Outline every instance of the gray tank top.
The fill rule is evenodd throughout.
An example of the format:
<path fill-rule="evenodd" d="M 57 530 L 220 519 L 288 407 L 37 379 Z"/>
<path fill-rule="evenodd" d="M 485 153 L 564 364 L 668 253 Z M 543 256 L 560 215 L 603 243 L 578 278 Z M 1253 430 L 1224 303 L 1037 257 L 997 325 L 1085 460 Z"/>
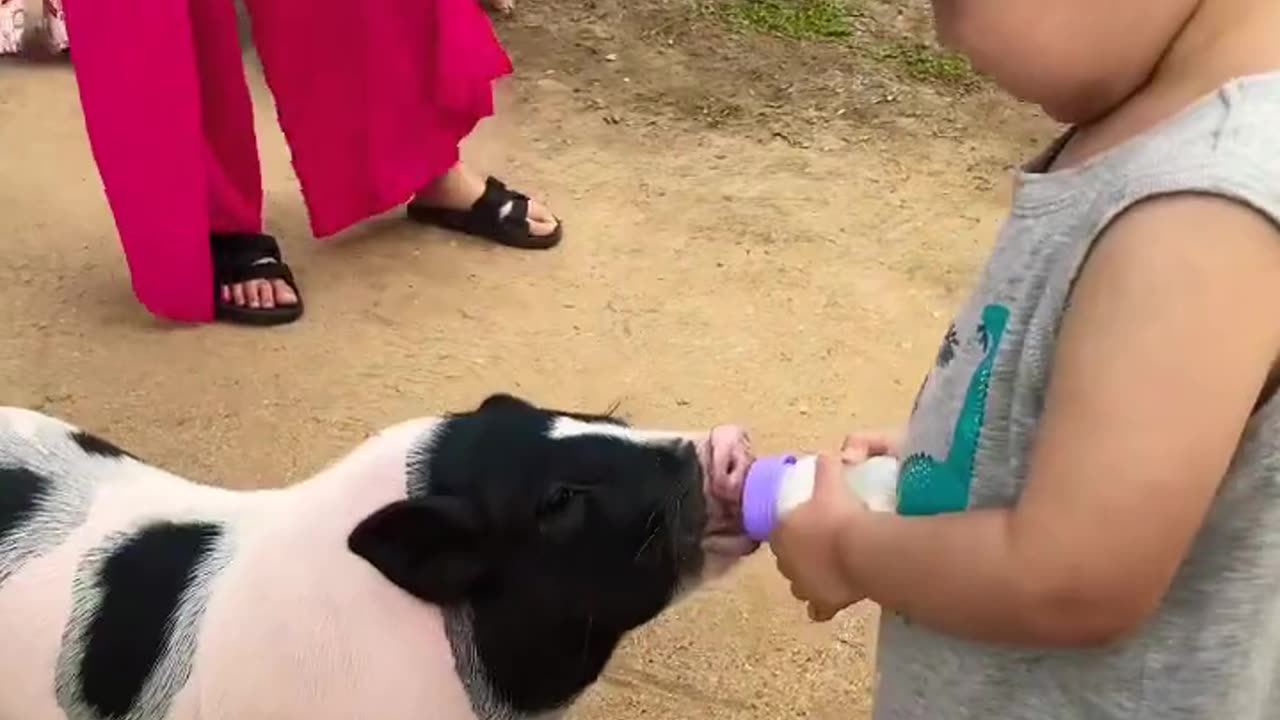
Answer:
<path fill-rule="evenodd" d="M 1061 140 L 1020 175 L 1011 212 L 974 292 L 956 316 L 917 399 L 903 457 L 899 512 L 926 514 L 1013 505 L 1026 481 L 1031 447 L 1045 395 L 1054 343 L 1072 285 L 1095 238 L 1120 212 L 1154 195 L 1192 191 L 1226 197 L 1257 209 L 1280 226 L 1280 73 L 1234 80 L 1164 124 L 1074 169 L 1038 173 L 1061 146 Z M 1280 717 L 1280 393 L 1256 409 L 1206 521 L 1159 610 L 1137 634 L 1111 647 L 1089 650 L 1020 649 L 972 643 L 945 636 L 886 612 L 881 624 L 875 720 L 1137 720 L 1275 720 Z M 1274 313 L 1259 321 L 1280 322 Z"/>

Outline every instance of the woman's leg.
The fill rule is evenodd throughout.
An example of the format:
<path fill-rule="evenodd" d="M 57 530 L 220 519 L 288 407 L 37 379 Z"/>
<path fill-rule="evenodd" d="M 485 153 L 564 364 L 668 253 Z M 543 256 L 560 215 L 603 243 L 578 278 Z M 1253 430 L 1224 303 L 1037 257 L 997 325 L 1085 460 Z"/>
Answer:
<path fill-rule="evenodd" d="M 386 0 L 356 4 L 347 0 L 249 0 L 257 45 L 278 109 L 282 128 L 289 141 L 315 235 L 322 238 L 414 199 L 463 210 L 484 193 L 485 183 L 459 166 L 458 145 L 481 119 L 493 113 L 492 83 L 512 68 L 477 0 Z M 531 206 L 529 215 L 546 219 L 550 213 Z"/>
<path fill-rule="evenodd" d="M 252 102 L 246 78 L 235 7 L 233 0 L 189 0 L 200 90 L 209 200 L 209 232 L 217 236 L 255 235 L 262 232 L 263 194 Z M 296 305 L 298 298 L 294 288 L 281 277 L 223 284 L 218 290 L 223 303 L 252 309 Z"/>
<path fill-rule="evenodd" d="M 145 0 L 124 7 L 98 0 L 67 0 L 65 9 L 69 35 L 74 44 L 73 63 L 90 144 L 119 233 L 137 297 L 153 313 L 173 320 L 199 322 L 213 319 L 212 271 L 209 246 L 209 205 L 206 184 L 206 149 L 201 127 L 199 83 L 187 3 Z"/>
<path fill-rule="evenodd" d="M 230 0 L 187 0 L 190 10 L 191 28 L 198 80 L 199 103 L 204 143 L 203 151 L 209 202 L 210 231 L 217 233 L 259 233 L 262 229 L 263 197 L 252 104 L 244 69 L 237 29 L 234 1 Z"/>
<path fill-rule="evenodd" d="M 125 7 L 93 0 L 66 0 L 64 11 L 74 48 L 73 59 L 89 139 L 139 299 L 155 315 L 182 322 L 205 322 L 214 319 L 213 267 L 210 246 L 211 231 L 254 233 L 261 231 L 261 194 L 249 96 L 244 82 L 233 11 L 219 16 L 213 6 L 232 8 L 231 0 L 140 0 Z"/>

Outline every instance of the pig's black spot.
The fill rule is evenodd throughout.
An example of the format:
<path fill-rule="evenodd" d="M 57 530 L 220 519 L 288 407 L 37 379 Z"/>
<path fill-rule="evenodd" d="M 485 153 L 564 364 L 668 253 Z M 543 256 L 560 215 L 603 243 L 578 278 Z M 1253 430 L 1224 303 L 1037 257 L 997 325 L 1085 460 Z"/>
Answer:
<path fill-rule="evenodd" d="M 109 458 L 129 458 L 137 460 L 136 456 L 100 437 L 82 430 L 78 430 L 72 433 L 71 438 L 86 454 Z"/>
<path fill-rule="evenodd" d="M 223 531 L 220 526 L 210 523 L 181 523 L 161 522 L 147 526 L 122 543 L 104 562 L 96 579 L 102 595 L 101 603 L 88 625 L 80 676 L 82 697 L 98 717 L 117 718 L 127 715 L 136 703 L 148 678 L 162 657 L 171 622 L 194 571 L 212 550 Z"/>
<path fill-rule="evenodd" d="M 50 482 L 44 477 L 28 468 L 0 466 L 0 546 L 7 538 L 21 534 L 36 513 L 50 486 Z"/>

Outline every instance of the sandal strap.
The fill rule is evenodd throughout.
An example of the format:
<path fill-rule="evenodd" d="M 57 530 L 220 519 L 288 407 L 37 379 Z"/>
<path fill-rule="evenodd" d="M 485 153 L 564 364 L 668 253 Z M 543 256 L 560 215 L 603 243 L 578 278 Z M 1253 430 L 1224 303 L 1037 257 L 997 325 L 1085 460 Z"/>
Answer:
<path fill-rule="evenodd" d="M 493 180 L 510 199 L 519 199 L 530 200 L 529 196 L 522 192 L 510 188 L 501 181 L 491 177 L 486 182 Z"/>
<path fill-rule="evenodd" d="M 472 214 L 487 226 L 490 234 L 498 236 L 507 244 L 516 244 L 529 234 L 529 212 L 530 198 L 523 193 L 509 189 L 502 181 L 491 176 L 486 179 L 485 190 L 480 199 L 473 205 Z M 508 211 L 503 215 L 503 209 L 509 206 Z"/>
<path fill-rule="evenodd" d="M 216 284 L 221 285 L 236 284 L 256 280 L 268 280 L 281 279 L 294 287 L 293 275 L 288 265 L 281 262 L 269 259 L 263 259 L 253 264 L 231 267 L 219 273 Z"/>
<path fill-rule="evenodd" d="M 459 232 L 481 237 L 512 247 L 530 249 L 547 249 L 559 243 L 561 235 L 558 219 L 555 230 L 547 236 L 534 236 L 529 223 L 530 197 L 524 193 L 511 190 L 501 181 L 491 176 L 486 179 L 483 194 L 466 210 L 448 209 L 410 203 L 407 209 L 408 218 L 421 223 L 435 225 Z"/>
<path fill-rule="evenodd" d="M 527 197 L 516 195 L 511 201 L 511 208 L 509 212 L 506 216 L 501 218 L 502 224 L 515 226 L 525 233 L 529 232 L 528 218 L 529 206 L 530 201 Z"/>
<path fill-rule="evenodd" d="M 496 222 L 500 218 L 501 210 L 512 198 L 512 193 L 503 182 L 490 176 L 486 181 L 485 190 L 473 205 L 471 210 L 473 214 Z"/>
<path fill-rule="evenodd" d="M 277 241 L 272 236 L 263 234 L 240 234 L 216 234 L 211 236 L 211 244 L 212 256 L 215 266 L 248 265 L 264 258 L 271 258 L 281 263 L 282 257 Z"/>
<path fill-rule="evenodd" d="M 502 210 L 508 203 L 517 203 L 524 202 L 526 206 L 530 198 L 523 193 L 510 189 L 503 181 L 491 176 L 485 180 L 485 189 L 481 196 L 472 206 L 472 213 L 485 216 L 495 221 L 503 219 Z"/>
<path fill-rule="evenodd" d="M 211 251 L 214 269 L 214 285 L 219 286 L 263 279 L 281 279 L 296 287 L 290 268 L 283 260 L 278 244 L 274 238 L 267 234 L 214 234 L 211 239 Z"/>

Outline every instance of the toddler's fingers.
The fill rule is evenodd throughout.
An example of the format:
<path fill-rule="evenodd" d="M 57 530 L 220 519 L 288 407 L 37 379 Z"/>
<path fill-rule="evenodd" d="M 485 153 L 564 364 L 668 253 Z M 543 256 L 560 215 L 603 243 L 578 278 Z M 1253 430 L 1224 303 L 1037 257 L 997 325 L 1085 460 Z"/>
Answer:
<path fill-rule="evenodd" d="M 841 454 L 845 461 L 854 464 L 860 463 L 866 460 L 870 455 L 872 451 L 872 444 L 869 440 L 868 436 L 864 434 L 857 433 L 846 436 L 841 448 Z"/>
<path fill-rule="evenodd" d="M 775 566 L 779 574 L 786 578 L 790 579 L 791 575 L 789 563 L 778 557 L 775 561 Z M 792 585 L 794 589 L 794 583 Z"/>
<path fill-rule="evenodd" d="M 797 600 L 804 603 L 810 603 L 811 599 L 800 587 L 798 583 L 794 582 L 791 582 L 790 587 L 790 591 L 793 597 Z"/>
<path fill-rule="evenodd" d="M 845 464 L 854 465 L 860 464 L 870 458 L 865 448 L 860 449 L 846 448 L 841 450 L 841 458 Z"/>
<path fill-rule="evenodd" d="M 816 602 L 811 602 L 808 606 L 808 615 L 813 622 L 824 623 L 833 619 L 839 612 L 841 608 L 833 606 L 826 606 Z"/>
<path fill-rule="evenodd" d="M 849 491 L 843 479 L 846 468 L 856 463 L 849 460 L 847 456 L 824 453 L 817 455 L 815 469 L 815 487 L 812 496 L 814 500 L 825 502 L 838 499 L 831 494 L 840 497 L 848 496 Z"/>

